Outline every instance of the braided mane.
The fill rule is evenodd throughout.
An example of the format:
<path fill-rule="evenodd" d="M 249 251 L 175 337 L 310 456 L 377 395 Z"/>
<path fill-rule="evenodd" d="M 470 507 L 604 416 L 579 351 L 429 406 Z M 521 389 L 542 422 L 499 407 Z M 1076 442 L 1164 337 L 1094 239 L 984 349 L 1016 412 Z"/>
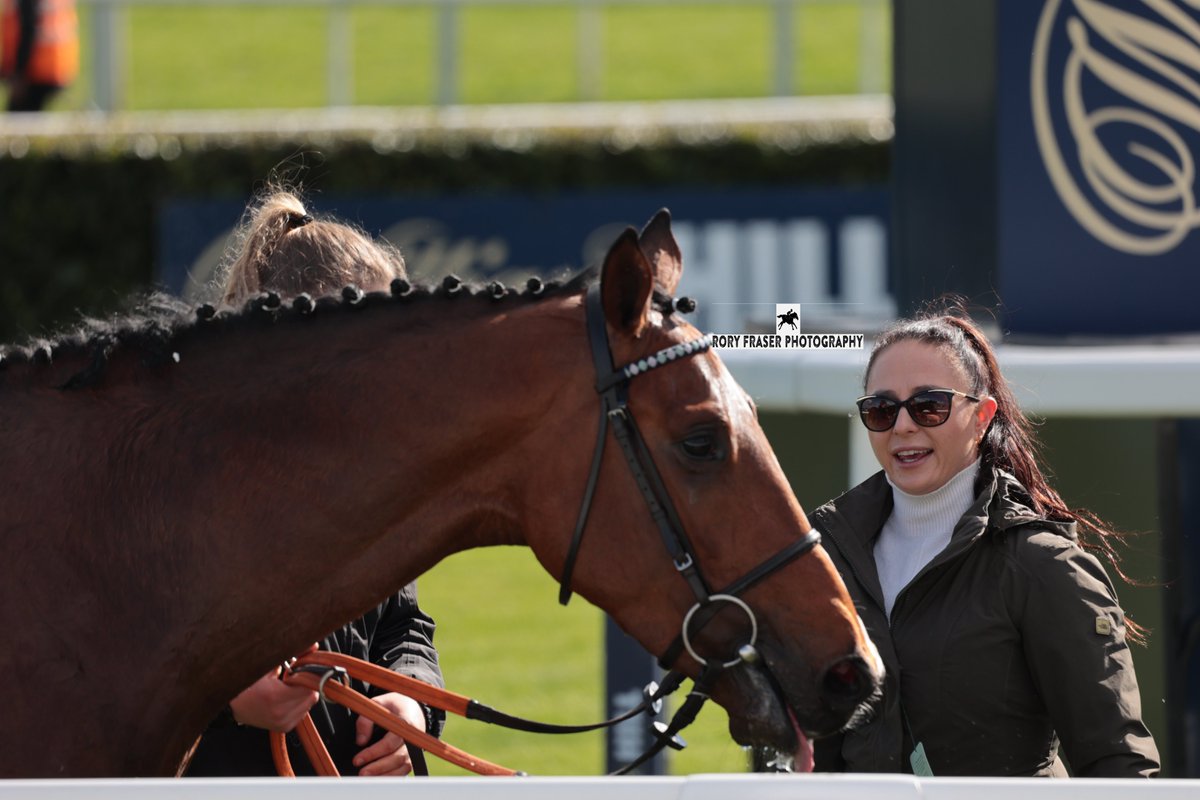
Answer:
<path fill-rule="evenodd" d="M 582 291 L 596 279 L 596 270 L 588 269 L 564 280 L 543 281 L 535 277 L 528 280 L 522 290 L 499 283 L 470 284 L 451 274 L 436 286 L 416 286 L 401 278 L 392 282 L 389 292 L 367 293 L 355 286 L 347 286 L 339 293 L 315 298 L 305 293 L 286 301 L 274 293 L 264 293 L 250 299 L 241 308 L 219 307 L 208 303 L 196 306 L 159 291 L 138 298 L 128 310 L 108 318 L 85 318 L 66 331 L 49 338 L 34 338 L 23 344 L 0 347 L 0 369 L 21 364 L 46 365 L 66 357 L 89 357 L 88 365 L 68 378 L 59 388 L 67 391 L 96 385 L 109 361 L 119 350 L 139 353 L 147 367 L 159 367 L 178 360 L 176 345 L 180 337 L 210 329 L 240 327 L 258 328 L 289 318 L 314 314 L 345 313 L 383 305 L 400 306 L 469 298 L 494 304 L 535 301 Z"/>

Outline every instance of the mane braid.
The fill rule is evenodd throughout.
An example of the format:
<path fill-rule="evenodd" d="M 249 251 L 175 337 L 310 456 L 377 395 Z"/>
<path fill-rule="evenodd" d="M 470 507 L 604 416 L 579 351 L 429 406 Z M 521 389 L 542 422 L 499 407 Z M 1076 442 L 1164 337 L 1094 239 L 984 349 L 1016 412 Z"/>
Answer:
<path fill-rule="evenodd" d="M 598 278 L 598 270 L 589 267 L 563 280 L 528 279 L 523 291 L 492 281 L 486 284 L 471 284 L 451 275 L 435 286 L 416 286 L 401 278 L 393 281 L 388 291 L 366 293 L 351 285 L 338 292 L 317 298 L 302 294 L 287 302 L 274 293 L 261 293 L 236 309 L 209 304 L 193 305 L 163 293 L 153 293 L 137 299 L 127 312 L 105 319 L 83 317 L 75 326 L 49 339 L 31 339 L 23 345 L 0 346 L 0 371 L 19 364 L 47 365 L 63 358 L 87 356 L 88 364 L 56 387 L 64 391 L 92 388 L 102 383 L 108 365 L 119 351 L 140 352 L 144 367 L 159 368 L 180 360 L 178 342 L 185 335 L 206 336 L 217 328 L 243 327 L 256 328 L 286 319 L 345 312 L 386 305 L 399 307 L 439 299 L 472 297 L 491 306 L 512 302 L 530 302 L 582 292 Z"/>

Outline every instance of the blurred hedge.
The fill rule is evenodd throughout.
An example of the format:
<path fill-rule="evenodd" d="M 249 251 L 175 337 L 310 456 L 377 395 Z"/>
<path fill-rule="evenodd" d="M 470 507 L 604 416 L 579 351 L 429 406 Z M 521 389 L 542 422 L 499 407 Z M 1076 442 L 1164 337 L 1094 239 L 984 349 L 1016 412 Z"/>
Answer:
<path fill-rule="evenodd" d="M 613 133 L 555 135 L 485 132 L 359 132 L 302 136 L 157 134 L 14 136 L 0 131 L 0 342 L 18 341 L 71 322 L 81 313 L 104 314 L 119 306 L 122 298 L 151 285 L 156 247 L 157 209 L 161 200 L 178 196 L 228 197 L 247 202 L 273 173 L 296 177 L 309 189 L 331 192 L 395 194 L 413 190 L 458 193 L 480 190 L 547 191 L 593 187 L 840 185 L 885 182 L 889 170 L 887 142 L 860 135 L 783 135 L 776 129 L 716 136 L 679 134 L 633 137 Z"/>

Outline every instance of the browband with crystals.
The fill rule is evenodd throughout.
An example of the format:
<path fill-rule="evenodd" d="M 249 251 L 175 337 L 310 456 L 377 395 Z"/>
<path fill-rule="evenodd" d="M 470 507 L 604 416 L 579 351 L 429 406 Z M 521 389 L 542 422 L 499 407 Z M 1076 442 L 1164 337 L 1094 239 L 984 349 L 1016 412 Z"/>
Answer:
<path fill-rule="evenodd" d="M 679 358 L 707 351 L 711 346 L 711 334 L 706 334 L 700 338 L 663 349 L 648 357 L 631 363 L 616 371 L 628 379 Z"/>

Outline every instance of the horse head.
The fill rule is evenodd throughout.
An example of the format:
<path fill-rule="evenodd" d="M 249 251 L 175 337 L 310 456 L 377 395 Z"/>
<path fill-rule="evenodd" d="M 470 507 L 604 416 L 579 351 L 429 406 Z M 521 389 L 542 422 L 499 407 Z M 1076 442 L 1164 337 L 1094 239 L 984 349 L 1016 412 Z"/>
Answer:
<path fill-rule="evenodd" d="M 604 261 L 599 285 L 586 297 L 596 388 L 569 396 L 601 411 L 587 436 L 598 443 L 589 479 L 579 484 L 584 500 L 572 542 L 564 542 L 562 516 L 553 523 L 560 530 L 529 534 L 528 542 L 549 570 L 563 581 L 563 600 L 573 589 L 602 607 L 664 665 L 699 679 L 729 714 L 731 735 L 739 742 L 794 752 L 810 737 L 830 734 L 844 728 L 879 690 L 882 666 L 843 584 L 794 495 L 757 420 L 755 404 L 709 348 L 707 338 L 678 314 L 673 296 L 684 268 L 664 209 L 639 234 L 630 227 L 613 244 Z"/>
<path fill-rule="evenodd" d="M 804 737 L 840 730 L 879 686 L 879 663 L 843 587 L 793 495 L 756 420 L 754 405 L 671 300 L 684 266 L 664 211 L 639 234 L 628 229 L 607 253 L 599 284 L 578 292 L 585 278 L 550 290 L 535 280 L 523 294 L 498 285 L 473 293 L 449 277 L 438 290 L 418 291 L 398 279 L 389 294 L 352 291 L 314 301 L 303 295 L 287 307 L 268 294 L 239 311 L 133 316 L 95 335 L 5 358 L 3 414 L 28 423 L 0 430 L 8 461 L 3 532 L 14 556 L 0 563 L 0 620 L 15 629 L 27 616 L 56 622 L 33 630 L 0 664 L 27 681 L 0 716 L 0 777 L 174 774 L 198 733 L 230 696 L 318 636 L 355 616 L 453 552 L 483 545 L 528 544 L 551 573 L 601 607 L 663 662 L 692 676 L 728 710 L 734 739 L 792 750 Z M 49 712 L 70 708 L 73 722 L 25 737 Z"/>

